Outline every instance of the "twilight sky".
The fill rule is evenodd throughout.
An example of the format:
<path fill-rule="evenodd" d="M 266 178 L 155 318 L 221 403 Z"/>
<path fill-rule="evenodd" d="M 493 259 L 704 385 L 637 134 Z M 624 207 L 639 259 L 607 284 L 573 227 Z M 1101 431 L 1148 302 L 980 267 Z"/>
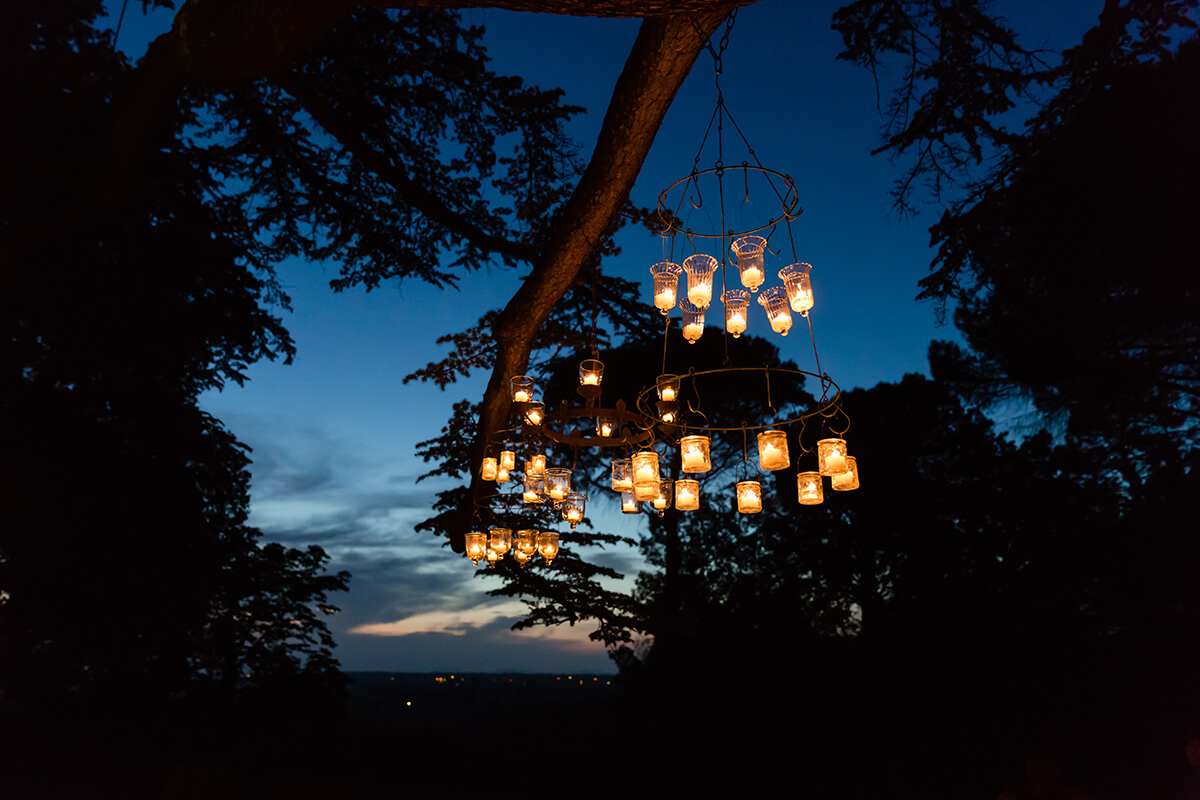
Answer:
<path fill-rule="evenodd" d="M 587 641 L 588 625 L 514 632 L 509 628 L 522 614 L 521 604 L 485 596 L 499 581 L 477 578 L 469 562 L 441 546 L 442 538 L 414 532 L 413 525 L 428 516 L 439 482 L 415 480 L 426 467 L 414 454 L 415 443 L 439 433 L 454 400 L 480 397 L 487 375 L 451 386 L 445 394 L 429 384 L 402 384 L 403 377 L 444 353 L 436 337 L 472 325 L 485 310 L 503 305 L 518 285 L 517 271 L 499 268 L 465 278 L 462 291 L 439 291 L 416 283 L 388 284 L 369 294 L 357 289 L 335 295 L 327 286 L 337 266 L 293 262 L 278 271 L 295 309 L 283 317 L 299 348 L 294 364 L 263 363 L 250 368 L 250 383 L 203 396 L 202 404 L 253 449 L 251 521 L 269 538 L 293 546 L 320 545 L 332 555 L 331 569 L 352 571 L 351 591 L 333 599 L 344 610 L 330 619 L 344 670 L 615 672 L 602 646 Z M 925 352 L 931 338 L 955 338 L 952 328 L 935 328 L 933 307 L 913 301 L 931 258 L 927 229 L 938 216 L 936 208 L 902 222 L 892 214 L 888 191 L 900 169 L 870 152 L 880 139 L 875 85 L 868 72 L 835 58 L 842 42 L 828 25 L 839 2 L 764 0 L 740 11 L 724 60 L 722 83 L 727 105 L 765 166 L 794 176 L 804 214 L 793 226 L 799 259 L 812 263 L 816 304 L 812 316 L 824 369 L 846 389 L 899 379 L 905 372 L 927 372 Z M 464 21 L 483 26 L 494 69 L 566 91 L 566 102 L 587 108 L 569 130 L 589 156 L 611 92 L 640 22 L 467 10 Z M 653 206 L 660 190 L 688 173 L 715 103 L 712 58 L 704 51 L 672 106 L 632 195 L 637 204 Z M 1078 41 L 1103 6 L 1102 0 L 1049 3 L 1000 3 L 1026 45 L 1057 49 Z M 619 238 L 623 253 L 605 264 L 606 270 L 640 281 L 650 302 L 650 265 L 663 259 L 659 238 L 631 227 Z M 144 17 L 131 3 L 118 45 L 134 59 L 171 23 L 170 11 Z M 766 331 L 761 309 L 753 308 L 750 324 L 804 369 L 813 369 L 808 335 L 780 338 Z M 641 563 L 635 551 L 607 552 L 601 558 L 632 578 Z M 637 522 L 613 513 L 597 517 L 594 499 L 588 514 L 625 535 L 637 536 Z M 726 162 L 740 162 L 746 155 L 727 138 Z"/>

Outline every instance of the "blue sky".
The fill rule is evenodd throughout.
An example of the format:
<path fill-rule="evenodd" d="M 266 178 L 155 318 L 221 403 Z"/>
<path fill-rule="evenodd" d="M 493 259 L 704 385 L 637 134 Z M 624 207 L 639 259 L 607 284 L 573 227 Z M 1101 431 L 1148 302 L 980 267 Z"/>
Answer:
<path fill-rule="evenodd" d="M 445 394 L 429 384 L 402 384 L 403 377 L 444 353 L 436 337 L 472 325 L 484 311 L 504 304 L 518 284 L 517 272 L 500 268 L 465 278 L 462 291 L 441 291 L 413 283 L 335 294 L 327 287 L 336 265 L 285 263 L 279 273 L 295 307 L 284 319 L 299 348 L 294 364 L 262 363 L 251 368 L 249 384 L 206 395 L 202 403 L 253 449 L 251 522 L 272 539 L 294 546 L 318 543 L 332 555 L 331 568 L 352 571 L 351 592 L 336 599 L 344 611 L 330 620 L 347 670 L 612 672 L 603 647 L 587 641 L 588 626 L 513 632 L 509 626 L 522 615 L 520 603 L 485 596 L 497 582 L 477 577 L 469 563 L 441 546 L 441 539 L 412 530 L 428 514 L 439 482 L 415 482 L 425 467 L 414 455 L 415 443 L 438 434 L 454 400 L 481 395 L 486 374 L 452 386 Z M 954 338 L 953 329 L 936 327 L 933 307 L 913 301 L 930 261 L 927 227 L 937 218 L 936 208 L 903 222 L 893 215 L 888 191 L 900 169 L 870 153 L 879 141 L 875 83 L 867 72 L 835 58 L 842 42 L 828 26 L 838 3 L 764 0 L 740 11 L 724 61 L 723 85 L 727 105 L 765 165 L 794 176 L 804 214 L 793 225 L 799 259 L 812 263 L 816 304 L 812 316 L 824 369 L 845 389 L 898 379 L 907 372 L 927 372 L 925 354 L 931 338 Z M 638 30 L 637 20 L 605 20 L 468 9 L 463 18 L 488 30 L 485 39 L 495 70 L 566 91 L 566 101 L 588 109 L 570 127 L 584 157 L 590 155 L 611 91 Z M 715 102 L 712 58 L 703 52 L 670 110 L 632 195 L 636 203 L 653 206 L 659 191 L 688 172 Z M 1027 45 L 1054 47 L 1077 42 L 1103 4 L 1099 1 L 1038 4 L 1035 18 L 1026 4 L 1001 4 L 1024 13 L 1012 21 Z M 642 282 L 650 302 L 650 265 L 662 259 L 661 242 L 641 229 L 629 229 L 618 239 L 624 251 L 605 265 L 607 270 Z M 134 58 L 171 22 L 169 12 L 143 17 L 133 4 L 119 43 Z M 809 337 L 767 335 L 804 369 L 813 368 Z M 599 559 L 633 576 L 641 564 L 635 552 L 606 552 Z M 636 522 L 617 514 L 603 516 L 603 524 L 636 537 Z M 741 161 L 740 154 L 727 137 L 726 161 Z"/>

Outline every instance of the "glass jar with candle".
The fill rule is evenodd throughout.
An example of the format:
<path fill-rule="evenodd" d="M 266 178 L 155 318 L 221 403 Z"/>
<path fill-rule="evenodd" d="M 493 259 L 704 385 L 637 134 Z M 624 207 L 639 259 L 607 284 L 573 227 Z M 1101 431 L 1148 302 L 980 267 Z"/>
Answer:
<path fill-rule="evenodd" d="M 717 259 L 710 255 L 704 254 L 695 254 L 684 260 L 683 266 L 688 278 L 687 301 L 694 307 L 702 311 L 711 303 L 713 282 L 713 274 L 719 265 Z"/>
<path fill-rule="evenodd" d="M 621 492 L 621 512 L 627 514 L 636 514 L 640 512 L 639 504 L 633 491 Z"/>
<path fill-rule="evenodd" d="M 555 503 L 561 503 L 570 492 L 570 486 L 571 470 L 563 468 L 547 468 L 545 472 L 546 484 L 546 495 Z"/>
<path fill-rule="evenodd" d="M 615 419 L 608 417 L 596 417 L 596 432 L 598 436 L 606 438 L 614 435 L 617 429 Z"/>
<path fill-rule="evenodd" d="M 494 549 L 490 539 L 486 545 L 486 560 L 489 568 L 494 568 L 496 563 L 503 557 Z"/>
<path fill-rule="evenodd" d="M 683 336 L 689 343 L 694 344 L 704 333 L 704 308 L 696 306 L 686 300 L 680 300 L 679 304 L 683 319 L 682 328 Z"/>
<path fill-rule="evenodd" d="M 790 458 L 786 436 L 786 432 L 782 430 L 768 430 L 758 434 L 757 439 L 760 464 L 761 469 L 765 471 L 773 471 L 785 469 L 790 466 Z"/>
<path fill-rule="evenodd" d="M 519 549 L 514 549 L 512 555 L 522 569 L 524 569 L 526 565 L 532 558 L 532 554 L 531 554 Z"/>
<path fill-rule="evenodd" d="M 510 471 L 507 469 L 498 469 L 496 475 L 495 482 L 502 484 L 510 482 Z"/>
<path fill-rule="evenodd" d="M 669 262 L 662 262 L 652 266 L 650 270 L 654 278 L 654 306 L 659 309 L 661 314 L 666 315 L 676 305 L 678 285 L 678 278 L 683 270 L 682 266 Z"/>
<path fill-rule="evenodd" d="M 559 535 L 554 532 L 545 531 L 538 534 L 537 540 L 538 546 L 538 551 L 547 564 L 551 563 L 558 553 L 559 547 Z"/>
<path fill-rule="evenodd" d="M 653 508 L 661 512 L 670 506 L 672 497 L 673 485 L 671 481 L 660 481 L 658 485 L 658 489 L 651 501 Z"/>
<path fill-rule="evenodd" d="M 677 402 L 679 397 L 680 387 L 680 376 L 673 374 L 664 374 L 657 377 L 656 388 L 659 400 L 665 402 Z"/>
<path fill-rule="evenodd" d="M 820 473 L 815 471 L 807 471 L 797 474 L 797 483 L 798 499 L 801 505 L 816 505 L 823 503 L 823 487 Z"/>
<path fill-rule="evenodd" d="M 725 329 L 737 339 L 746 330 L 750 297 L 750 292 L 735 289 L 724 292 L 722 296 L 725 312 Z"/>
<path fill-rule="evenodd" d="M 571 492 L 567 496 L 562 505 L 561 511 L 563 519 L 571 524 L 572 530 L 582 520 L 585 513 L 586 500 L 587 498 L 585 494 L 578 492 Z"/>
<path fill-rule="evenodd" d="M 736 483 L 736 494 L 738 511 L 745 514 L 756 513 L 762 511 L 761 484 L 757 481 L 742 481 Z"/>
<path fill-rule="evenodd" d="M 522 498 L 524 503 L 531 504 L 540 504 L 544 502 L 545 498 L 544 491 L 545 491 L 543 475 L 526 472 L 524 479 L 524 489 Z"/>
<path fill-rule="evenodd" d="M 482 459 L 480 474 L 481 479 L 487 481 L 495 481 L 498 470 L 498 460 L 494 457 L 486 457 Z"/>
<path fill-rule="evenodd" d="M 465 556 L 472 561 L 473 565 L 477 566 L 480 560 L 486 556 L 487 546 L 487 538 L 483 532 L 470 532 L 465 535 Z"/>
<path fill-rule="evenodd" d="M 779 276 L 784 282 L 790 306 L 792 311 L 803 314 L 808 312 L 814 305 L 810 279 L 811 264 L 806 263 L 796 263 L 788 266 L 779 271 Z"/>
<path fill-rule="evenodd" d="M 535 554 L 537 550 L 537 537 L 538 531 L 531 529 L 523 529 L 517 531 L 513 544 L 514 553 L 522 553 L 528 558 Z"/>
<path fill-rule="evenodd" d="M 859 475 L 857 469 L 856 457 L 851 456 L 847 456 L 845 460 L 846 462 L 846 471 L 831 476 L 831 488 L 835 491 L 850 491 L 859 488 Z"/>
<path fill-rule="evenodd" d="M 520 375 L 512 378 L 510 382 L 512 401 L 518 403 L 526 403 L 531 401 L 534 396 L 534 382 L 532 378 L 528 376 Z"/>
<path fill-rule="evenodd" d="M 773 330 L 785 337 L 792 326 L 792 318 L 784 288 L 776 286 L 764 290 L 757 300 L 764 307 Z"/>
<path fill-rule="evenodd" d="M 691 479 L 683 479 L 675 481 L 675 506 L 677 510 L 686 511 L 698 510 L 699 506 L 699 481 Z"/>
<path fill-rule="evenodd" d="M 765 279 L 764 260 L 764 250 L 768 241 L 761 236 L 749 235 L 734 240 L 731 249 L 736 259 L 742 285 L 754 292 L 761 286 Z"/>
<path fill-rule="evenodd" d="M 544 454 L 536 454 L 530 457 L 527 463 L 526 470 L 527 474 L 532 475 L 543 475 L 546 465 L 546 458 Z"/>
<path fill-rule="evenodd" d="M 689 435 L 681 438 L 680 443 L 682 469 L 683 473 L 702 473 L 711 470 L 710 450 L 711 441 L 708 436 L 700 435 Z"/>
<path fill-rule="evenodd" d="M 612 480 L 611 485 L 613 491 L 624 492 L 633 492 L 632 467 L 631 459 L 625 459 L 615 459 L 612 463 Z"/>
<path fill-rule="evenodd" d="M 498 465 L 499 469 L 509 471 L 515 469 L 515 460 L 516 456 L 515 451 L 507 450 L 501 452 Z"/>
<path fill-rule="evenodd" d="M 632 458 L 632 464 L 635 498 L 640 501 L 653 499 L 657 493 L 659 478 L 658 454 L 652 450 L 646 450 L 635 454 Z"/>
<path fill-rule="evenodd" d="M 524 417 L 525 422 L 529 425 L 536 427 L 541 425 L 544 418 L 544 403 L 537 401 L 532 401 L 526 407 Z"/>
<path fill-rule="evenodd" d="M 509 551 L 511 545 L 512 531 L 511 529 L 496 527 L 490 529 L 490 537 L 489 544 L 492 549 L 502 557 Z"/>
<path fill-rule="evenodd" d="M 586 386 L 599 386 L 602 382 L 604 367 L 601 361 L 594 359 L 586 359 L 580 363 L 579 370 L 579 376 L 580 384 Z"/>
<path fill-rule="evenodd" d="M 821 476 L 830 476 L 843 473 L 847 468 L 846 456 L 848 455 L 847 446 L 845 440 L 838 438 L 828 438 L 817 441 L 818 467 Z"/>

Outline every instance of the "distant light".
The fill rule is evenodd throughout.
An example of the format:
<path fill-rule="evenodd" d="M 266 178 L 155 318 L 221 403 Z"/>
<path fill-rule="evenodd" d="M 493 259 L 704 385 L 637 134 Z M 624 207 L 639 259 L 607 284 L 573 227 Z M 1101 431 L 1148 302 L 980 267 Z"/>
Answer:
<path fill-rule="evenodd" d="M 406 706 L 411 706 L 412 704 L 412 702 L 411 701 L 407 701 L 406 704 Z"/>

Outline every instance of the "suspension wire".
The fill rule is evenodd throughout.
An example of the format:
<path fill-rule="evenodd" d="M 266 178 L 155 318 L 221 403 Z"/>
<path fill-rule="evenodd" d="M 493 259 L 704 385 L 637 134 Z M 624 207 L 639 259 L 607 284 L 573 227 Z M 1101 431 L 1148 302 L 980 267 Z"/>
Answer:
<path fill-rule="evenodd" d="M 666 374 L 666 367 L 667 347 L 669 339 L 669 332 L 671 324 L 671 317 L 667 316 L 665 324 L 663 345 L 662 366 L 659 375 Z"/>
<path fill-rule="evenodd" d="M 123 0 L 122 7 L 114 33 L 111 48 L 111 52 L 115 52 L 117 41 L 119 37 L 128 3 L 128 0 Z"/>
<path fill-rule="evenodd" d="M 815 335 L 813 331 L 813 325 L 810 313 L 806 312 L 803 315 L 807 321 L 810 332 L 810 340 L 813 346 L 814 356 L 816 363 L 816 369 L 817 373 L 820 377 L 822 389 L 821 402 L 825 401 L 831 382 L 827 374 L 822 371 L 820 364 L 818 351 L 815 342 Z"/>

